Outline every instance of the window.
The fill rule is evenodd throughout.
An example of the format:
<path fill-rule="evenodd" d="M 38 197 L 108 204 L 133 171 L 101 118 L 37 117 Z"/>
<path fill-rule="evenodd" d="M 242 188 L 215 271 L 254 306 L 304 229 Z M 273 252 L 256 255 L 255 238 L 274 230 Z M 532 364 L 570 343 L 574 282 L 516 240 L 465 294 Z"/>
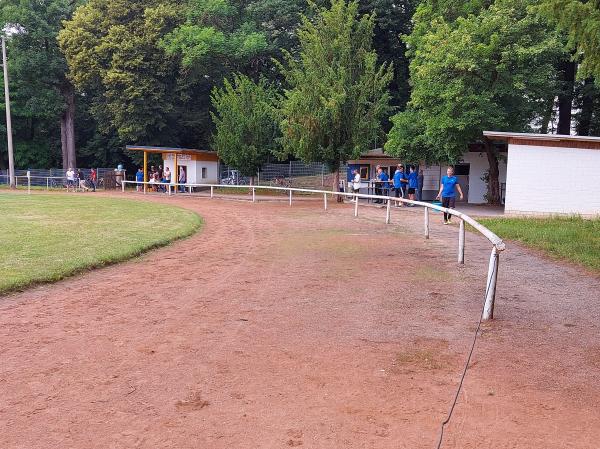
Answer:
<path fill-rule="evenodd" d="M 201 175 L 202 179 L 206 179 L 207 177 L 207 169 L 206 167 L 202 167 L 202 171 Z"/>

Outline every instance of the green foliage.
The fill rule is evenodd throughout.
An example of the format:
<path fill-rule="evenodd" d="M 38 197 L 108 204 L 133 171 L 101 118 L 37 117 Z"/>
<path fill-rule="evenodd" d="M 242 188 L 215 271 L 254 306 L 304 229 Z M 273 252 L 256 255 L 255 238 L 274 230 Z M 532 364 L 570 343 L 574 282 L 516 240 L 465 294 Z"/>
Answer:
<path fill-rule="evenodd" d="M 320 9 L 314 23 L 305 17 L 299 30 L 300 52 L 297 60 L 287 53 L 286 66 L 279 65 L 289 86 L 282 102 L 282 132 L 283 154 L 293 154 L 307 162 L 320 161 L 328 164 L 332 170 L 337 170 L 340 163 L 360 154 L 380 131 L 380 120 L 390 110 L 388 85 L 392 77 L 392 68 L 386 64 L 378 65 L 377 56 L 372 47 L 374 20 L 372 15 L 358 16 L 358 2 L 347 3 L 343 0 L 332 0 L 331 9 Z"/>
<path fill-rule="evenodd" d="M 224 163 L 240 171 L 244 176 L 254 176 L 260 167 L 272 153 L 278 134 L 277 106 L 278 96 L 262 77 L 257 84 L 244 75 L 236 74 L 233 78 L 233 83 L 226 79 L 223 88 L 214 88 L 212 96 L 212 103 L 216 112 L 212 114 L 216 129 L 214 137 L 214 146 Z"/>
<path fill-rule="evenodd" d="M 394 125 L 385 148 L 388 153 L 414 160 L 434 160 L 457 161 L 470 143 L 481 140 L 483 129 L 525 131 L 536 116 L 540 115 L 549 92 L 555 92 L 555 71 L 553 63 L 563 55 L 561 42 L 544 21 L 528 11 L 529 0 L 497 0 L 490 7 L 481 9 L 477 14 L 460 15 L 454 22 L 447 22 L 442 16 L 432 17 L 429 4 L 425 3 L 416 18 L 426 18 L 427 23 L 415 22 L 415 32 L 406 38 L 411 50 L 411 82 L 413 89 L 409 108 L 392 119 Z"/>
<path fill-rule="evenodd" d="M 558 28 L 567 33 L 569 47 L 576 50 L 577 59 L 581 58 L 581 64 L 579 68 L 579 76 L 583 78 L 595 76 L 596 82 L 600 82 L 600 2 L 596 0 L 583 1 L 579 0 L 543 0 L 539 8 L 540 12 L 557 24 Z"/>

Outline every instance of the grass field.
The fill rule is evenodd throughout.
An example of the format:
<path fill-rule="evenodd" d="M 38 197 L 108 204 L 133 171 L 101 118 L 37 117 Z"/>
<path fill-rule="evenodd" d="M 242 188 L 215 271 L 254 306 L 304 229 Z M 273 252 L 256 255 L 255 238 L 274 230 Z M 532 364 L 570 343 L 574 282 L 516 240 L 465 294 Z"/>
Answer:
<path fill-rule="evenodd" d="M 556 217 L 554 218 L 508 218 L 480 219 L 479 221 L 504 239 L 515 240 L 533 248 L 540 249 L 554 257 L 574 262 L 600 273 L 600 219 L 588 220 L 577 217 Z"/>
<path fill-rule="evenodd" d="M 176 239 L 190 235 L 201 226 L 201 218 L 194 213 L 180 208 L 122 199 L 99 198 L 88 195 L 39 195 L 31 196 L 0 193 L 0 233 L 2 240 L 0 247 L 0 293 L 42 282 L 55 281 L 83 270 L 124 260 L 152 248 L 164 245 Z"/>

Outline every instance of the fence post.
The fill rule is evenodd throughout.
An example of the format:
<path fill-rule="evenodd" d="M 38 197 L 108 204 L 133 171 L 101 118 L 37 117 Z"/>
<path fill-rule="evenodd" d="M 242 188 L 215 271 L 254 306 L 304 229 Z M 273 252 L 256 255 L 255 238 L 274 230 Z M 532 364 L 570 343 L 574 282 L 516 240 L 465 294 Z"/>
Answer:
<path fill-rule="evenodd" d="M 171 196 L 171 184 L 169 184 L 171 183 L 167 184 L 168 192 L 168 196 Z"/>
<path fill-rule="evenodd" d="M 289 190 L 289 204 L 291 207 L 292 203 L 292 190 Z"/>
<path fill-rule="evenodd" d="M 28 169 L 27 173 L 28 189 L 28 194 L 31 194 L 31 173 Z"/>
<path fill-rule="evenodd" d="M 126 192 L 125 191 L 125 184 L 124 180 L 121 181 L 122 193 Z"/>
<path fill-rule="evenodd" d="M 424 231 L 425 239 L 429 239 L 430 230 L 429 221 L 429 209 L 430 208 L 426 207 L 424 209 Z"/>
<path fill-rule="evenodd" d="M 354 216 L 357 217 L 358 217 L 358 208 L 359 200 L 357 196 L 355 199 L 355 205 Z"/>
<path fill-rule="evenodd" d="M 325 167 L 323 163 L 321 166 L 322 188 L 323 187 L 325 186 L 324 173 L 324 171 Z"/>
<path fill-rule="evenodd" d="M 254 203 L 256 202 L 255 189 L 253 186 L 252 191 L 252 202 Z"/>
<path fill-rule="evenodd" d="M 391 200 L 388 199 L 387 203 L 386 218 L 386 224 L 390 224 L 391 218 Z"/>
<path fill-rule="evenodd" d="M 49 179 L 47 176 L 47 192 L 49 189 Z"/>
<path fill-rule="evenodd" d="M 463 218 L 462 220 L 461 218 L 459 227 L 458 256 L 458 263 L 460 264 L 464 264 L 465 241 L 465 226 Z"/>
<path fill-rule="evenodd" d="M 499 254 L 497 248 L 494 246 L 491 253 L 488 271 L 485 302 L 482 320 L 486 320 L 493 319 L 495 297 L 499 259 Z"/>
<path fill-rule="evenodd" d="M 327 195 L 325 192 L 324 197 L 324 210 L 327 211 L 328 206 L 327 199 Z"/>
<path fill-rule="evenodd" d="M 214 197 L 214 186 L 211 186 L 210 189 L 210 198 L 213 199 Z"/>

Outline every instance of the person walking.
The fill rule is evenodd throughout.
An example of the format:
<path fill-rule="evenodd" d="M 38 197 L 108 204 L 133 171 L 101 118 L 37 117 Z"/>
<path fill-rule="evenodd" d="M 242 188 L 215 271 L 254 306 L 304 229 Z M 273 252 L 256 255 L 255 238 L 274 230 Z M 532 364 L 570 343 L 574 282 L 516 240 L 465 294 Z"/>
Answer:
<path fill-rule="evenodd" d="M 403 182 L 406 181 L 406 178 L 402 164 L 398 164 L 393 177 L 393 182 L 395 193 L 395 198 L 404 197 Z M 404 205 L 396 200 L 395 207 L 401 207 Z"/>
<path fill-rule="evenodd" d="M 457 177 L 454 174 L 454 167 L 447 167 L 447 175 L 442 178 L 439 192 L 436 198 L 437 199 L 441 198 L 443 207 L 448 208 L 455 208 L 456 196 L 455 189 L 458 190 L 461 201 L 463 198 L 463 193 Z M 451 214 L 444 212 L 444 224 L 451 224 Z"/>
<path fill-rule="evenodd" d="M 179 174 L 178 181 L 180 192 L 185 193 L 185 188 L 184 184 L 186 183 L 186 174 L 185 170 L 183 166 L 179 166 Z"/>
<path fill-rule="evenodd" d="M 97 174 L 96 170 L 92 168 L 90 174 L 89 180 L 94 192 L 96 192 L 97 178 Z"/>
<path fill-rule="evenodd" d="M 77 183 L 79 188 L 83 190 L 85 192 L 89 190 L 90 190 L 86 185 L 86 181 L 83 173 L 81 169 L 79 169 L 77 171 L 77 175 L 78 181 Z"/>

